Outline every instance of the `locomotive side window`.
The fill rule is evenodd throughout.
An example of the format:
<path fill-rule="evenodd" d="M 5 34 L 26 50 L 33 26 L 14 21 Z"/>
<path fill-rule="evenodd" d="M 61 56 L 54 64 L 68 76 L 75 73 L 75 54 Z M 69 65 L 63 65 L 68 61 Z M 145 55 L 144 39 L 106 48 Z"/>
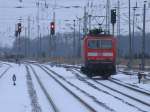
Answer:
<path fill-rule="evenodd" d="M 101 40 L 101 48 L 112 48 L 112 41 L 110 40 Z"/>

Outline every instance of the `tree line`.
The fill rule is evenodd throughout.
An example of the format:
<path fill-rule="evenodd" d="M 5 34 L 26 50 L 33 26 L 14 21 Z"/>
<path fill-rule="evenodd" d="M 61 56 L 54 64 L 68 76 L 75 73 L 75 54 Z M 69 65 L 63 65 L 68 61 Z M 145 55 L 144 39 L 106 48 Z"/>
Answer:
<path fill-rule="evenodd" d="M 50 57 L 48 56 L 55 57 L 67 57 L 65 58 L 74 57 L 81 57 L 82 53 L 82 42 L 83 38 L 82 34 L 79 34 L 79 32 L 76 32 L 74 37 L 74 33 L 70 32 L 66 33 L 56 33 L 56 35 L 52 37 L 49 36 L 51 35 L 46 35 L 38 38 L 32 39 L 27 38 L 29 37 L 21 36 L 20 39 L 15 39 L 11 48 L 0 48 L 1 54 L 0 53 L 1 56 L 10 57 L 12 56 L 14 58 L 18 53 L 22 58 L 26 57 L 28 58 L 31 57 Z M 128 35 L 120 35 L 120 36 L 115 38 L 117 38 L 117 41 L 118 55 L 123 58 L 128 58 L 129 56 L 129 39 Z M 137 32 L 136 31 L 134 38 L 132 38 L 132 50 L 133 58 L 140 58 L 141 56 L 142 41 L 142 37 L 141 33 Z M 145 54 L 146 58 L 150 58 L 150 44 L 149 46 L 150 40 L 150 33 L 146 34 L 145 45 Z"/>

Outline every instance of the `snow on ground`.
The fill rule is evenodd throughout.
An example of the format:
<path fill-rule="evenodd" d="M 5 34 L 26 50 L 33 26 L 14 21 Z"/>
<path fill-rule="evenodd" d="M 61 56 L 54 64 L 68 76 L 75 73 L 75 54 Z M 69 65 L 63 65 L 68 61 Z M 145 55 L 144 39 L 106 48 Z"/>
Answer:
<path fill-rule="evenodd" d="M 43 92 L 39 84 L 38 85 L 38 80 L 37 82 L 36 78 L 31 69 L 29 69 L 30 74 L 32 79 L 32 82 L 34 86 L 34 88 L 36 92 L 38 98 L 38 102 L 40 107 L 42 111 L 43 112 L 51 112 L 52 110 L 51 106 L 50 108 L 50 104 L 49 104 L 47 99 L 46 98 L 46 97 Z M 43 76 L 43 74 L 40 75 Z M 39 71 L 38 73 L 40 73 Z"/>
<path fill-rule="evenodd" d="M 49 94 L 54 101 L 54 102 L 58 108 L 61 112 L 88 112 L 88 110 L 77 100 L 69 93 L 56 82 L 51 78 L 49 77 L 47 73 L 46 73 L 38 67 L 34 66 L 33 66 L 41 80 L 45 87 L 48 91 Z M 39 97 L 43 97 L 42 93 L 43 94 L 40 90 L 39 88 L 37 91 Z M 32 73 L 32 77 L 34 78 L 34 82 L 36 82 L 34 77 Z M 36 88 L 40 85 L 36 84 L 35 86 Z M 45 112 L 44 110 L 43 112 Z"/>
<path fill-rule="evenodd" d="M 125 75 L 120 73 L 121 74 L 119 74 L 112 76 L 114 78 L 124 82 L 138 87 L 143 88 L 149 91 L 150 91 L 150 80 L 146 80 L 142 79 L 141 83 L 139 85 L 138 80 L 138 79 L 137 75 L 132 75 L 134 76 L 129 75 Z"/>
<path fill-rule="evenodd" d="M 0 77 L 1 75 L 9 66 L 5 64 L 1 63 L 0 64 Z"/>
<path fill-rule="evenodd" d="M 30 102 L 29 97 L 27 91 L 26 82 L 25 78 L 26 80 L 26 73 L 25 69 L 23 65 L 19 66 L 15 64 L 13 64 L 13 68 L 12 66 L 7 73 L 0 79 L 0 111 L 3 112 L 31 112 Z M 14 74 L 15 74 L 17 79 L 16 84 L 16 86 L 13 85 L 12 76 Z"/>
<path fill-rule="evenodd" d="M 113 97 L 102 92 L 97 92 L 99 91 L 95 90 L 87 85 L 88 84 L 83 84 L 81 81 L 77 80 L 76 79 L 74 75 L 69 71 L 65 71 L 67 70 L 61 67 L 52 67 L 51 69 L 55 71 L 60 74 L 62 74 L 63 77 L 83 90 L 84 90 L 90 94 L 90 95 L 94 96 L 100 101 L 112 108 L 116 111 L 121 112 L 119 111 L 123 112 L 127 112 L 125 111 L 128 110 L 128 112 L 136 112 L 140 111 L 136 109 L 131 106 L 131 107 L 128 105 L 126 105 L 125 101 L 127 101 L 131 103 L 131 104 L 138 105 L 138 107 L 142 108 L 143 109 L 149 110 L 149 109 L 141 105 L 140 105 L 136 102 L 127 98 L 124 96 L 118 94 L 106 89 L 107 88 L 101 87 L 100 88 L 109 92 L 112 93 L 120 98 L 124 99 L 124 102 L 120 101 Z M 48 67 L 50 67 L 49 65 Z M 104 82 L 105 84 L 105 81 Z"/>
<path fill-rule="evenodd" d="M 16 64 L 10 63 L 6 63 L 1 62 L 0 65 L 0 75 L 10 66 L 7 64 L 11 65 L 10 69 L 6 72 L 4 76 L 0 78 L 0 111 L 5 112 L 32 112 L 31 100 L 29 96 L 26 77 L 27 73 L 25 66 L 25 65 L 21 64 L 20 66 Z M 120 98 L 130 103 L 134 102 L 130 99 L 125 98 L 125 96 L 120 95 L 103 87 L 99 85 L 94 85 L 97 86 L 103 90 L 111 93 L 112 95 L 110 95 L 98 91 L 92 88 L 88 85 L 77 79 L 76 78 L 73 73 L 62 67 L 50 67 L 49 65 L 45 65 L 47 66 L 56 72 L 63 75 L 62 76 L 67 80 L 74 84 L 83 90 L 87 92 L 92 96 L 96 97 L 96 99 L 100 101 L 117 112 L 139 112 L 140 110 L 131 106 L 120 100 L 119 100 L 112 96 L 115 95 Z M 88 111 L 78 100 L 73 97 L 57 83 L 51 78 L 40 68 L 36 66 L 33 66 L 33 67 L 37 73 L 41 80 L 48 93 L 52 98 L 57 105 L 59 110 L 62 112 L 86 112 Z M 36 78 L 33 73 L 30 67 L 29 66 L 29 71 L 32 78 L 32 82 L 38 98 L 37 99 L 42 111 L 43 112 L 50 112 L 53 110 L 52 109 L 47 99 L 38 83 Z M 145 81 L 138 85 L 138 81 L 137 76 L 131 76 L 120 74 L 118 74 L 113 76 L 112 77 L 121 81 L 128 84 L 131 84 L 138 87 L 146 89 L 146 90 L 150 91 L 150 82 L 145 82 Z M 94 106 L 94 108 L 101 112 L 107 111 L 109 111 L 104 108 L 100 108 L 96 103 L 84 94 L 69 85 L 60 79 L 59 80 L 75 93 L 89 104 L 93 106 Z M 13 86 L 12 75 L 15 74 L 17 78 L 16 85 L 17 86 Z M 135 103 L 134 104 L 140 108 L 142 107 L 142 106 Z M 101 81 L 99 82 L 105 83 L 105 81 Z M 92 82 L 92 79 L 87 81 Z"/>

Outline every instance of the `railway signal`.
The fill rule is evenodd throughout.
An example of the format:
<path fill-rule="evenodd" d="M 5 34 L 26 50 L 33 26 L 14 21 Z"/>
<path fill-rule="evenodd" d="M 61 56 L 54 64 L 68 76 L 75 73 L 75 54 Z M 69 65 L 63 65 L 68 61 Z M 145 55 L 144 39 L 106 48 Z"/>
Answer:
<path fill-rule="evenodd" d="M 114 24 L 116 23 L 116 9 L 112 9 L 111 12 L 111 23 Z"/>
<path fill-rule="evenodd" d="M 19 34 L 20 33 L 21 33 L 22 28 L 21 23 L 18 23 L 18 30 L 17 28 Z"/>
<path fill-rule="evenodd" d="M 52 35 L 56 34 L 55 33 L 55 22 L 51 22 L 50 26 L 51 34 Z"/>
<path fill-rule="evenodd" d="M 20 34 L 22 30 L 22 26 L 21 23 L 17 23 L 15 32 L 15 36 L 18 37 Z"/>
<path fill-rule="evenodd" d="M 20 34 L 22 30 L 22 25 L 20 21 L 19 23 L 17 23 L 15 32 L 16 40 L 17 42 L 18 40 L 17 45 L 17 56 L 16 60 L 19 60 L 20 46 Z"/>
<path fill-rule="evenodd" d="M 111 21 L 112 25 L 113 29 L 112 27 L 113 31 L 112 32 L 114 36 L 114 26 L 116 22 L 116 9 L 112 9 L 111 12 Z"/>

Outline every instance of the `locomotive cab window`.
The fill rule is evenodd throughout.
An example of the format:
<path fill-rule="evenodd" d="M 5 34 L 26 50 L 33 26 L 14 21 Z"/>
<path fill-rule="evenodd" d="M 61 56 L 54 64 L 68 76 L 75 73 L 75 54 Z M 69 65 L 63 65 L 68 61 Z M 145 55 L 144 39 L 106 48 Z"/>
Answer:
<path fill-rule="evenodd" d="M 101 40 L 101 48 L 112 48 L 112 41 L 110 40 Z"/>
<path fill-rule="evenodd" d="M 89 40 L 88 43 L 88 47 L 92 49 L 94 49 L 98 48 L 98 45 L 97 40 Z"/>
<path fill-rule="evenodd" d="M 109 49 L 112 48 L 112 41 L 110 40 L 89 40 L 88 43 L 88 47 L 92 49 L 105 48 Z"/>

